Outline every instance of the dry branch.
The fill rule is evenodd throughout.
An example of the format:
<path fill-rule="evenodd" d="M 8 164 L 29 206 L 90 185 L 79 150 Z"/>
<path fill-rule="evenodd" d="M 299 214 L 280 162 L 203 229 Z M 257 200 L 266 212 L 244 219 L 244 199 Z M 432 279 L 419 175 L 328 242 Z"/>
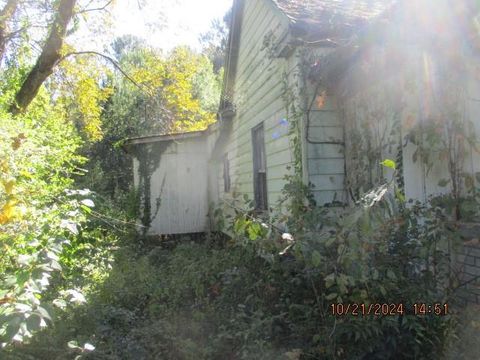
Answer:
<path fill-rule="evenodd" d="M 99 56 L 110 62 L 122 75 L 138 88 L 143 92 L 149 92 L 145 90 L 151 90 L 147 88 L 146 88 L 134 80 L 129 74 L 125 72 L 117 61 L 111 57 L 105 54 L 95 51 L 80 51 L 78 52 L 72 52 L 68 53 L 61 58 L 60 61 L 62 61 L 67 58 L 71 56 L 78 55 L 94 55 Z"/>
<path fill-rule="evenodd" d="M 40 55 L 35 65 L 32 69 L 23 83 L 20 89 L 16 94 L 14 103 L 10 107 L 10 112 L 14 115 L 24 111 L 35 97 L 43 83 L 53 71 L 55 67 L 62 58 L 61 51 L 66 33 L 67 27 L 73 15 L 73 11 L 77 0 L 61 0 L 58 7 L 57 13 L 48 37 Z"/>

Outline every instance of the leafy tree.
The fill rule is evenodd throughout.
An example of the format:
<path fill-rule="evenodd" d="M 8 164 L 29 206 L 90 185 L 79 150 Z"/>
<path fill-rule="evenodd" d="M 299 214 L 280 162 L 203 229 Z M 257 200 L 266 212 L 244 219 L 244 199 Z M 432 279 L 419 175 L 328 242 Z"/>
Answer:
<path fill-rule="evenodd" d="M 83 142 L 79 133 L 92 140 L 100 139 L 99 123 L 102 103 L 108 93 L 108 88 L 100 86 L 104 70 L 89 57 L 66 58 L 66 52 L 73 50 L 64 43 L 71 20 L 82 11 L 75 7 L 76 1 L 62 0 L 53 2 L 8 1 L 0 12 L 0 54 L 3 58 L 0 68 L 0 184 L 0 314 L 0 343 L 2 347 L 14 341 L 22 341 L 50 323 L 54 311 L 51 305 L 63 304 L 66 299 L 82 300 L 83 296 L 74 289 L 69 289 L 65 282 L 52 288 L 57 271 L 64 270 L 65 246 L 71 246 L 94 205 L 87 190 L 74 190 L 73 175 L 78 174 L 85 159 L 78 152 Z M 47 25 L 49 34 L 43 42 L 40 57 L 33 56 L 29 46 L 30 36 L 33 31 L 31 19 L 24 15 L 32 8 L 35 15 L 34 20 Z M 58 289 L 66 289 L 65 299 L 60 299 Z M 61 70 L 53 77 L 49 76 L 55 68 Z M 80 133 L 75 125 L 82 129 Z"/>
<path fill-rule="evenodd" d="M 69 236 L 77 234 L 85 215 L 82 209 L 82 204 L 87 207 L 92 205 L 91 200 L 78 199 L 76 191 L 67 191 L 73 184 L 72 175 L 85 160 L 76 153 L 81 143 L 72 123 L 65 122 L 63 108 L 52 104 L 46 91 L 41 89 L 34 105 L 30 107 L 28 112 L 14 118 L 4 108 L 0 108 L 0 151 L 3 155 L 0 164 L 0 245 L 2 249 L 0 255 L 0 342 L 22 341 L 34 331 L 46 326 L 51 320 L 51 313 L 43 299 L 50 285 L 53 272 L 61 270 L 60 257 L 64 247 L 69 241 Z"/>
<path fill-rule="evenodd" d="M 127 138 L 137 136 L 199 130 L 204 129 L 215 120 L 220 94 L 221 74 L 214 73 L 212 64 L 208 58 L 183 47 L 175 49 L 169 54 L 164 54 L 160 51 L 149 47 L 139 39 L 131 36 L 118 38 L 112 43 L 115 59 L 124 70 L 130 75 L 133 82 L 120 75 L 110 74 L 109 85 L 114 89 L 105 104 L 102 119 L 103 139 L 85 149 L 84 153 L 91 161 L 88 166 L 89 174 L 83 179 L 85 186 L 95 188 L 111 198 L 124 198 L 124 194 L 129 191 L 132 180 L 131 161 L 122 150 L 120 145 Z"/>
<path fill-rule="evenodd" d="M 0 61 L 1 61 L 5 52 L 9 36 L 8 37 L 9 32 L 8 28 L 9 26 L 9 22 L 13 17 L 17 9 L 19 1 L 17 0 L 8 0 L 4 7 L 0 12 Z"/>
<path fill-rule="evenodd" d="M 112 88 L 107 84 L 110 69 L 100 62 L 98 58 L 93 55 L 87 55 L 73 57 L 66 59 L 59 65 L 58 70 L 54 77 L 56 81 L 52 81 L 49 88 L 56 97 L 56 103 L 64 108 L 67 118 L 74 123 L 79 131 L 87 141 L 99 141 L 103 136 L 101 115 L 103 110 L 103 105 L 112 92 Z"/>
<path fill-rule="evenodd" d="M 78 51 L 68 43 L 68 36 L 78 28 L 80 14 L 105 9 L 111 2 L 68 0 L 33 2 L 9 0 L 0 6 L 0 154 L 0 249 L 0 343 L 2 347 L 15 341 L 22 341 L 47 325 L 55 313 L 55 306 L 64 308 L 67 301 L 80 302 L 85 300 L 70 280 L 72 271 L 86 262 L 81 256 L 86 248 L 85 241 L 93 242 L 110 237 L 109 230 L 88 229 L 87 223 L 92 216 L 101 216 L 91 208 L 95 206 L 90 191 L 78 188 L 83 182 L 73 180 L 85 172 L 85 166 L 90 172 L 82 184 L 89 183 L 94 189 L 112 196 L 129 189 L 131 172 L 129 160 L 120 149 L 121 141 L 129 136 L 203 129 L 214 121 L 220 87 L 220 76 L 214 73 L 212 64 L 205 56 L 197 54 L 186 48 L 175 49 L 171 54 L 163 54 L 132 38 L 119 39 L 114 45 L 115 58 L 93 51 Z M 32 53 L 30 43 L 35 40 L 40 46 L 40 56 Z M 123 74 L 117 76 L 106 66 L 105 60 Z M 32 34 L 38 22 L 42 31 Z M 92 161 L 86 164 L 87 155 Z"/>
<path fill-rule="evenodd" d="M 216 19 L 212 21 L 210 29 L 205 33 L 200 35 L 200 42 L 202 46 L 202 53 L 206 55 L 211 60 L 214 65 L 214 69 L 217 74 L 224 66 L 225 57 L 228 40 L 228 34 L 232 19 L 232 10 L 230 9 L 224 16 L 222 19 Z"/>
<path fill-rule="evenodd" d="M 52 72 L 55 66 L 62 59 L 62 48 L 66 34 L 68 25 L 73 16 L 76 0 L 61 0 L 58 6 L 54 22 L 52 24 L 49 35 L 44 44 L 42 51 L 35 64 L 26 77 L 16 95 L 15 100 L 11 105 L 9 111 L 15 114 L 25 110 L 37 94 L 41 86 Z"/>

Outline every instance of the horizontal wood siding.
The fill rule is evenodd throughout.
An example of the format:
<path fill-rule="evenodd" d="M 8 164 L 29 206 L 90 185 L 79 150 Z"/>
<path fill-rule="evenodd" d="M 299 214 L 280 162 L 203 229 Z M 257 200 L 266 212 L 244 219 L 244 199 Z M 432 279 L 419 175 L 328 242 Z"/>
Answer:
<path fill-rule="evenodd" d="M 263 122 L 267 170 L 267 181 L 268 201 L 270 208 L 277 202 L 284 184 L 283 178 L 288 172 L 287 167 L 292 161 L 288 132 L 289 127 L 284 104 L 282 99 L 283 83 L 283 73 L 290 73 L 295 64 L 294 62 L 270 57 L 267 49 L 263 48 L 264 37 L 271 29 L 278 38 L 288 30 L 288 21 L 266 0 L 246 1 L 244 12 L 237 70 L 234 91 L 234 102 L 237 108 L 237 113 L 233 120 L 232 130 L 225 151 L 229 156 L 231 176 L 231 194 L 223 194 L 223 180 L 221 174 L 217 175 L 221 197 L 228 199 L 234 194 L 247 194 L 251 200 L 253 196 L 253 177 L 252 146 L 251 129 Z"/>
<path fill-rule="evenodd" d="M 430 84 L 426 79 L 424 63 L 425 52 L 420 49 L 413 48 L 403 69 L 399 69 L 394 75 L 387 78 L 376 79 L 346 100 L 344 106 L 352 121 L 347 121 L 347 158 L 355 161 L 347 161 L 347 169 L 353 177 L 369 171 L 375 172 L 380 175 L 378 182 L 391 179 L 391 170 L 375 165 L 380 171 L 363 166 L 356 169 L 357 173 L 351 173 L 359 159 L 356 155 L 355 140 L 349 139 L 354 132 L 365 128 L 368 123 L 373 133 L 381 134 L 385 133 L 383 141 L 378 141 L 381 137 L 377 136 L 369 142 L 371 146 L 387 145 L 382 147 L 381 159 L 388 158 L 397 160 L 397 155 L 399 140 L 398 135 L 389 135 L 393 122 L 400 122 L 403 139 L 403 171 L 405 186 L 405 194 L 407 198 L 425 201 L 430 197 L 445 194 L 451 192 L 451 184 L 444 186 L 439 186 L 440 180 L 449 180 L 448 161 L 440 157 L 440 152 L 433 153 L 432 166 L 429 170 L 422 160 L 417 150 L 417 146 L 404 138 L 412 130 L 419 134 L 415 126 L 426 125 L 433 119 L 442 119 L 442 105 L 437 102 L 428 91 Z M 472 66 L 472 72 L 467 81 L 463 86 L 462 96 L 459 96 L 458 108 L 463 109 L 462 120 L 466 123 L 471 120 L 476 128 L 477 138 L 480 133 L 480 121 L 478 117 L 480 110 L 480 85 Z M 467 152 L 462 170 L 473 175 L 480 171 L 480 154 L 472 148 Z M 398 114 L 394 115 L 394 104 L 401 99 L 401 107 Z M 382 52 L 378 50 L 378 59 L 382 56 Z M 384 63 L 388 63 L 388 59 L 384 59 Z M 393 146 L 388 146 L 389 141 Z M 407 82 L 408 88 L 404 88 Z M 475 176 L 471 177 L 476 180 Z"/>
<path fill-rule="evenodd" d="M 308 180 L 313 186 L 313 194 L 318 206 L 335 201 L 346 202 L 345 183 L 345 177 L 344 170 L 345 166 L 344 149 L 343 140 L 344 142 L 343 126 L 338 114 L 337 106 L 334 100 L 331 96 L 327 96 L 325 101 L 320 108 L 315 100 L 309 114 L 308 125 L 308 130 L 305 130 L 307 167 L 308 171 Z M 311 87 L 307 90 L 308 100 L 310 104 L 315 95 Z"/>

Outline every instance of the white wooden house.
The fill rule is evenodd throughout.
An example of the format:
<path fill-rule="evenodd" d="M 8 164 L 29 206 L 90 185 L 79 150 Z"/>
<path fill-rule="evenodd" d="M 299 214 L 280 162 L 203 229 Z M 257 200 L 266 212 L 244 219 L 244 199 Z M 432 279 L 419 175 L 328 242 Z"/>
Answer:
<path fill-rule="evenodd" d="M 476 184 L 480 167 L 479 156 L 472 136 L 480 125 L 479 41 L 474 25 L 477 14 L 468 0 L 453 2 L 447 0 L 410 2 L 359 0 L 234 0 L 223 91 L 217 123 L 203 132 L 131 139 L 129 145 L 164 144 L 158 148 L 156 168 L 142 185 L 139 169 L 146 160 L 138 156 L 135 160 L 136 184 L 144 186 L 151 220 L 150 234 L 202 232 L 208 229 L 207 210 L 210 203 L 229 205 L 238 194 L 254 199 L 259 211 L 276 208 L 288 175 L 292 173 L 296 163 L 301 162 L 303 182 L 311 185 L 317 205 L 353 203 L 362 191 L 392 176 L 392 171 L 380 165 L 381 159 L 395 159 L 398 168 L 398 180 L 407 198 L 426 200 L 428 196 L 453 191 L 463 194 Z M 431 138 L 432 134 L 450 131 L 445 124 L 458 125 L 452 149 Z M 429 130 L 420 139 L 411 137 L 418 129 Z M 297 134 L 301 150 L 296 153 L 292 140 Z"/>

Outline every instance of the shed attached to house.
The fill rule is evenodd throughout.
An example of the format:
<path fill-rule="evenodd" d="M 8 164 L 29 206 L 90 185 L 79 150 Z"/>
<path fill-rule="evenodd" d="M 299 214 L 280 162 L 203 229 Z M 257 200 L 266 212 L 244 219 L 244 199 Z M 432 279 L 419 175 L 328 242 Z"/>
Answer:
<path fill-rule="evenodd" d="M 133 138 L 127 141 L 126 148 L 133 156 L 134 178 L 135 188 L 139 190 L 140 204 L 140 218 L 147 235 L 159 235 L 197 233 L 208 231 L 207 170 L 208 166 L 207 143 L 205 133 L 201 131 L 179 134 L 152 136 Z"/>

